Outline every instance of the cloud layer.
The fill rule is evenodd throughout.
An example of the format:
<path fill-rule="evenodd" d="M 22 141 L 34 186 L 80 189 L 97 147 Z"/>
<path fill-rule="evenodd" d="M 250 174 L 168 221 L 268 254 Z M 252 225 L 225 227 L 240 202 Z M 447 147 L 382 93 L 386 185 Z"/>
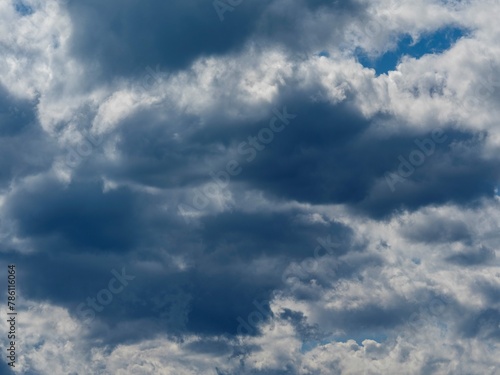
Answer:
<path fill-rule="evenodd" d="M 245 1 L 134 1 L 13 0 L 0 3 L 0 253 L 3 263 L 18 265 L 20 323 L 17 364 L 13 370 L 2 363 L 2 373 L 37 374 L 263 374 L 499 374 L 498 343 L 500 336 L 500 275 L 496 256 L 500 242 L 499 149 L 500 26 L 496 20 L 500 5 L 493 1 L 362 1 L 287 0 Z M 2 318 L 2 338 L 9 327 Z M 395 66 L 385 64 L 389 55 L 396 61 Z"/>

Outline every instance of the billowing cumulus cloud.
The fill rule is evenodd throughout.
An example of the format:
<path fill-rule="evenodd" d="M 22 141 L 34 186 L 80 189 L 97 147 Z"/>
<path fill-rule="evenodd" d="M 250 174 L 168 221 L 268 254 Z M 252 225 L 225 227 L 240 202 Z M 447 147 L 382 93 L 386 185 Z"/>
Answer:
<path fill-rule="evenodd" d="M 500 242 L 499 145 L 500 27 L 496 19 L 500 6 L 496 1 L 406 1 L 242 0 L 136 1 L 10 0 L 0 3 L 0 257 L 3 265 L 16 264 L 18 289 L 18 327 L 15 362 L 3 357 L 0 373 L 33 374 L 259 374 L 263 375 L 396 374 L 499 374 L 500 284 L 497 253 Z M 7 319 L 1 319 L 2 351 L 9 349 Z"/>

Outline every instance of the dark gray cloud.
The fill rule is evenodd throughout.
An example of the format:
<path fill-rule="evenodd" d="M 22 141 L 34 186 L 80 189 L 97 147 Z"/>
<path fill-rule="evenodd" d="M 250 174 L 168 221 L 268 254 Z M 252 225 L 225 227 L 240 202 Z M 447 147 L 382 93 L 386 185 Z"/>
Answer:
<path fill-rule="evenodd" d="M 28 127 L 36 121 L 36 102 L 32 102 L 15 98 L 14 96 L 9 95 L 8 90 L 1 86 L 0 95 L 0 120 L 1 118 L 0 136 L 5 137 L 13 137 L 27 130 L 26 128 Z"/>
<path fill-rule="evenodd" d="M 3 360 L 1 363 L 0 361 L 0 370 L 2 374 L 9 375 L 15 374 L 15 373 L 12 369 L 12 368 L 7 365 Z"/>
<path fill-rule="evenodd" d="M 431 132 L 417 132 L 389 136 L 374 134 L 371 130 L 374 124 L 384 120 L 383 116 L 367 120 L 348 104 L 336 105 L 313 102 L 302 92 L 294 92 L 295 98 L 285 98 L 276 108 L 286 108 L 289 114 L 297 115 L 283 131 L 275 134 L 270 145 L 258 140 L 258 133 L 267 126 L 270 120 L 232 123 L 214 118 L 204 126 L 199 125 L 201 119 L 191 116 L 174 117 L 166 124 L 155 118 L 154 114 L 140 112 L 126 121 L 118 132 L 121 140 L 116 146 L 123 162 L 106 165 L 89 159 L 89 165 L 83 166 L 85 174 L 104 168 L 106 175 L 117 181 L 128 181 L 159 188 L 192 187 L 212 181 L 211 173 L 224 169 L 227 162 L 235 158 L 227 156 L 227 151 L 232 150 L 243 171 L 233 178 L 229 189 L 238 190 L 237 183 L 242 183 L 246 189 L 258 188 L 272 199 L 293 199 L 303 203 L 321 204 L 340 203 L 347 204 L 356 211 L 375 217 L 386 217 L 403 209 L 416 210 L 427 205 L 450 203 L 470 205 L 482 197 L 493 197 L 499 172 L 495 161 L 482 158 L 480 154 L 487 136 L 456 130 L 452 124 L 442 129 L 444 142 L 435 145 L 434 150 L 412 174 L 394 183 L 395 192 L 387 182 L 387 173 L 398 173 L 402 157 L 408 165 L 409 156 L 416 150 L 420 152 L 417 142 L 432 138 Z M 427 239 L 437 235 L 429 232 Z M 256 137 L 253 144 L 249 137 Z"/>
<path fill-rule="evenodd" d="M 104 193 L 100 182 L 76 182 L 66 187 L 53 181 L 48 181 L 34 191 L 19 190 L 8 203 L 8 209 L 12 214 L 11 218 L 18 222 L 18 234 L 23 237 L 40 238 L 48 240 L 55 239 L 60 240 L 66 251 L 97 251 L 104 250 L 125 251 L 133 246 L 138 238 L 134 225 L 137 218 L 133 210 L 133 197 L 128 191 L 120 190 Z"/>
<path fill-rule="evenodd" d="M 220 21 L 211 1 L 192 0 L 188 1 L 156 2 L 145 4 L 134 0 L 125 2 L 111 2 L 105 3 L 94 1 L 84 4 L 77 2 L 69 2 L 69 8 L 75 27 L 73 48 L 76 55 L 87 61 L 97 62 L 102 68 L 103 78 L 113 74 L 131 75 L 137 72 L 138 67 L 144 69 L 148 66 L 154 67 L 159 65 L 168 69 L 178 69 L 184 67 L 197 57 L 205 55 L 220 54 L 239 49 L 254 29 L 258 16 L 268 2 L 261 3 L 245 2 L 223 22 Z"/>
<path fill-rule="evenodd" d="M 1 87 L 0 92 L 0 190 L 6 189 L 10 183 L 14 180 L 49 169 L 55 155 L 57 151 L 55 143 L 41 128 L 36 118 L 36 107 L 37 103 L 24 100 L 18 99 L 9 95 L 5 89 Z"/>
<path fill-rule="evenodd" d="M 461 241 L 468 243 L 472 236 L 465 222 L 451 218 L 436 217 L 426 216 L 425 221 L 414 223 L 405 228 L 403 233 L 405 237 L 415 242 L 434 243 L 445 243 Z"/>
<path fill-rule="evenodd" d="M 432 134 L 418 133 L 378 137 L 369 131 L 377 119 L 367 120 L 346 104 L 335 106 L 324 103 L 315 103 L 302 96 L 302 100 L 287 101 L 288 112 L 298 116 L 269 145 L 257 140 L 258 145 L 250 146 L 248 136 L 256 136 L 265 123 L 260 123 L 248 126 L 238 134 L 229 129 L 220 141 L 229 142 L 226 137 L 234 137 L 234 144 L 238 146 L 240 140 L 247 142 L 245 151 L 251 148 L 258 150 L 257 157 L 247 164 L 242 160 L 244 171 L 234 179 L 244 181 L 250 187 L 258 187 L 275 198 L 293 199 L 303 202 L 318 204 L 333 203 L 345 203 L 357 210 L 375 217 L 387 216 L 404 208 L 414 210 L 427 205 L 454 202 L 460 204 L 468 204 L 483 196 L 493 196 L 499 171 L 494 161 L 484 160 L 479 156 L 484 140 L 478 139 L 477 135 L 456 130 L 451 126 L 442 130 L 445 138 L 444 143 L 436 145 L 435 150 L 411 176 L 396 185 L 396 191 L 392 192 L 385 178 L 387 172 L 396 172 L 400 164 L 399 155 L 407 160 L 412 151 L 419 150 L 415 141 L 429 138 Z M 216 142 L 220 133 L 216 129 L 211 138 L 207 138 L 207 130 L 202 130 L 203 138 Z"/>
<path fill-rule="evenodd" d="M 479 246 L 478 248 L 474 248 L 457 254 L 450 255 L 446 260 L 452 263 L 463 266 L 485 265 L 490 264 L 495 258 L 495 252 L 491 249 L 485 246 Z"/>
<path fill-rule="evenodd" d="M 121 295 L 117 296 L 118 302 L 105 309 L 98 317 L 111 324 L 118 324 L 122 321 L 146 320 L 142 332 L 146 336 L 162 330 L 173 332 L 193 331 L 199 333 L 236 333 L 238 316 L 245 316 L 254 309 L 253 301 L 258 300 L 267 306 L 273 291 L 281 286 L 284 269 L 290 262 L 312 256 L 317 245 L 316 238 L 333 235 L 348 251 L 351 231 L 340 224 L 307 224 L 296 220 L 298 212 L 266 214 L 225 213 L 204 219 L 199 227 L 192 228 L 178 219 L 152 209 L 153 202 L 143 195 L 136 195 L 126 188 L 104 192 L 100 183 L 77 183 L 64 187 L 52 182 L 38 188 L 35 192 L 19 191 L 7 205 L 17 225 L 17 234 L 22 238 L 29 238 L 39 252 L 33 255 L 15 257 L 19 266 L 32 271 L 22 280 L 27 297 L 37 300 L 49 300 L 68 307 L 74 314 L 77 306 L 107 285 L 111 269 L 126 266 L 132 275 L 142 275 Z M 141 262 L 157 262 L 162 265 L 163 272 L 146 274 L 136 265 Z M 189 268 L 183 272 L 164 259 L 175 256 L 185 258 Z M 268 266 L 261 268 L 247 265 L 266 257 Z M 88 279 L 89 274 L 93 275 L 91 283 Z"/>
<path fill-rule="evenodd" d="M 303 54 L 305 49 L 314 52 L 322 47 L 335 35 L 341 41 L 341 32 L 348 18 L 363 14 L 364 8 L 353 0 L 335 1 L 312 0 L 308 1 L 242 1 L 238 6 L 229 6 L 221 21 L 212 1 L 206 0 L 173 1 L 167 2 L 157 1 L 145 4 L 136 0 L 128 0 L 124 2 L 108 2 L 92 1 L 84 3 L 69 1 L 68 6 L 74 27 L 72 46 L 75 56 L 89 63 L 97 63 L 101 71 L 99 79 L 106 80 L 117 75 L 142 75 L 147 67 L 159 66 L 166 70 L 176 70 L 187 67 L 197 57 L 227 54 L 240 51 L 250 41 L 259 45 L 279 44 Z M 311 27 L 309 18 L 325 16 L 315 34 L 306 33 Z"/>
<path fill-rule="evenodd" d="M 335 224 L 307 224 L 298 220 L 301 210 L 289 210 L 283 213 L 244 213 L 237 209 L 231 212 L 209 213 L 194 227 L 187 225 L 174 209 L 164 213 L 159 207 L 166 202 L 175 209 L 178 197 L 168 190 L 183 185 L 187 187 L 210 181 L 209 171 L 201 163 L 216 165 L 225 156 L 216 145 L 235 148 L 250 135 L 256 135 L 266 122 L 200 127 L 194 118 L 180 117 L 174 120 L 186 124 L 183 142 L 173 140 L 171 127 L 155 120 L 154 114 L 139 113 L 126 121 L 116 133 L 121 137 L 116 147 L 121 156 L 121 164 L 107 164 L 100 149 L 74 171 L 74 178 L 67 187 L 54 180 L 14 192 L 6 205 L 8 217 L 15 222 L 16 235 L 30 240 L 41 253 L 18 260 L 33 270 L 44 264 L 45 271 L 26 280 L 26 295 L 39 300 L 50 300 L 75 310 L 76 305 L 106 285 L 110 269 L 129 263 L 132 271 L 143 275 L 117 303 L 106 309 L 98 318 L 111 325 L 126 322 L 144 325 L 143 333 L 146 337 L 161 329 L 170 332 L 194 332 L 206 334 L 236 333 L 237 317 L 246 316 L 253 310 L 253 300 L 269 302 L 273 291 L 283 286 L 281 276 L 289 263 L 312 256 L 316 238 L 330 235 L 344 243 L 337 257 L 355 249 L 350 242 L 351 229 Z M 473 156 L 482 144 L 472 134 L 446 129 L 447 141 L 438 146 L 430 159 L 393 193 L 387 186 L 374 197 L 373 191 L 386 172 L 397 168 L 398 155 L 408 155 L 415 147 L 415 140 L 430 136 L 419 133 L 380 138 L 368 135 L 374 120 L 367 120 L 347 105 L 336 106 L 295 99 L 288 104 L 289 113 L 298 114 L 282 133 L 250 162 L 242 158 L 243 172 L 233 180 L 229 188 L 235 191 L 257 188 L 272 200 L 292 200 L 314 204 L 344 203 L 356 211 L 374 217 L 390 215 L 405 207 L 413 209 L 451 201 L 468 204 L 474 198 L 490 193 L 492 165 Z M 387 309 L 371 306 L 358 311 L 346 311 L 337 317 L 339 324 L 354 332 L 361 323 L 365 329 L 393 327 L 402 323 L 413 307 L 400 304 Z M 417 225 L 405 234 L 410 240 L 427 243 L 466 241 L 469 235 L 464 224 L 453 220 L 437 220 Z M 164 256 L 179 256 L 187 259 L 189 270 L 180 273 L 171 262 L 163 275 L 146 275 L 134 265 L 141 261 L 164 262 Z M 168 189 L 157 198 L 126 187 L 105 191 L 96 171 L 114 179 Z M 481 252 L 449 256 L 448 261 L 460 265 L 479 264 L 491 259 L 491 253 Z M 264 257 L 274 266 L 270 269 L 245 268 Z M 357 277 L 356 269 L 346 265 L 337 273 L 337 277 Z M 108 332 L 111 341 L 134 335 L 133 330 L 121 330 L 119 335 L 112 331 Z M 298 299 L 314 300 L 320 296 L 305 294 Z M 317 276 L 319 285 L 328 285 L 328 278 Z M 90 273 L 94 275 L 92 284 L 85 277 Z M 366 260 L 356 268 L 372 264 Z M 163 304 L 154 299 L 163 295 Z"/>
<path fill-rule="evenodd" d="M 462 326 L 463 332 L 466 337 L 477 337 L 483 339 L 498 341 L 500 340 L 500 310 L 493 308 L 489 308 L 482 311 L 476 312 L 471 312 L 463 322 Z"/>

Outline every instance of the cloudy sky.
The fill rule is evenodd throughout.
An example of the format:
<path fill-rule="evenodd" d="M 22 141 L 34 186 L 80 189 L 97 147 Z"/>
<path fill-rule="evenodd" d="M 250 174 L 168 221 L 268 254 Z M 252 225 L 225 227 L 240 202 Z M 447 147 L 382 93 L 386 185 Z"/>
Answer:
<path fill-rule="evenodd" d="M 276 375 L 419 374 L 500 375 L 500 271 L 497 256 L 500 243 L 500 129 L 497 122 L 500 115 L 500 1 L 486 0 L 2 0 L 0 6 L 0 273 L 6 281 L 7 264 L 17 265 L 18 311 L 16 374 L 45 375 L 171 375 Z M 0 373 L 11 374 L 5 354 L 8 326 L 2 306 Z"/>

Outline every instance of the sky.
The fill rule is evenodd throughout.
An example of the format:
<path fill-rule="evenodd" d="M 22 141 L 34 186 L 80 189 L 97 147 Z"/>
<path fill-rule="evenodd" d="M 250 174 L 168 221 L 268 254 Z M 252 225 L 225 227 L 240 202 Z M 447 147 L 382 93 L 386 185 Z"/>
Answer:
<path fill-rule="evenodd" d="M 500 112 L 500 2 L 491 0 L 42 0 L 3 0 L 0 5 L 0 273 L 4 290 L 0 328 L 0 374 L 59 375 L 383 375 L 500 375 L 500 276 L 498 254 L 500 242 Z M 15 367 L 8 365 L 7 265 L 16 265 L 17 319 Z"/>

